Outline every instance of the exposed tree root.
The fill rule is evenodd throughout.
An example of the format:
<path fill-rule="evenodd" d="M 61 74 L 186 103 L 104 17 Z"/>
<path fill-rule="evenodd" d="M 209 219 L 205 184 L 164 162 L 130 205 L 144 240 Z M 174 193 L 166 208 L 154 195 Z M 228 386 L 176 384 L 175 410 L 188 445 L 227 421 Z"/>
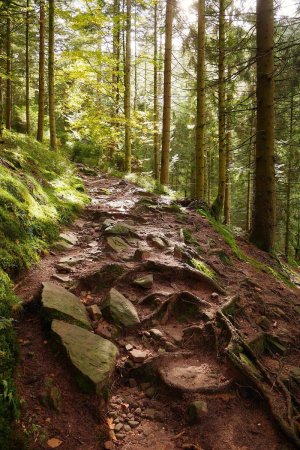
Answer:
<path fill-rule="evenodd" d="M 234 315 L 234 311 L 236 307 L 237 298 L 235 297 L 221 307 L 217 314 L 217 320 L 230 334 L 230 341 L 225 351 L 232 364 L 245 376 L 250 380 L 267 401 L 272 414 L 285 433 L 300 447 L 299 427 L 297 423 L 297 418 L 299 415 L 299 411 L 294 400 L 293 396 L 285 385 L 280 377 L 273 378 L 264 366 L 260 362 L 254 352 L 245 341 L 233 324 L 229 317 Z"/>

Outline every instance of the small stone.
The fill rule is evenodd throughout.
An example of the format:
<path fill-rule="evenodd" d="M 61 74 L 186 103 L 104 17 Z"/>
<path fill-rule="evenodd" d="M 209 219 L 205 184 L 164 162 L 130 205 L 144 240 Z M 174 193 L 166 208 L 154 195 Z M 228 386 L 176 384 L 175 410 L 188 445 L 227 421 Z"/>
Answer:
<path fill-rule="evenodd" d="M 151 241 L 154 247 L 158 248 L 159 249 L 164 249 L 166 246 L 165 242 L 159 237 L 153 237 L 152 236 Z"/>
<path fill-rule="evenodd" d="M 114 432 L 118 432 L 121 431 L 124 425 L 121 423 L 117 423 L 114 429 L 116 431 Z"/>
<path fill-rule="evenodd" d="M 126 424 L 125 426 L 124 424 L 124 431 L 128 432 L 132 430 L 131 429 L 130 425 Z"/>
<path fill-rule="evenodd" d="M 153 398 L 155 394 L 155 392 L 156 392 L 154 387 L 152 386 L 148 388 L 145 392 L 145 393 L 148 398 Z"/>
<path fill-rule="evenodd" d="M 117 412 L 113 411 L 109 413 L 109 416 L 114 419 L 116 419 L 118 417 Z"/>
<path fill-rule="evenodd" d="M 211 298 L 214 299 L 218 299 L 219 298 L 219 294 L 214 292 L 214 293 L 211 294 Z"/>
<path fill-rule="evenodd" d="M 132 351 L 134 347 L 130 344 L 126 344 L 125 347 L 125 348 L 128 352 Z"/>
<path fill-rule="evenodd" d="M 118 424 L 120 422 L 118 418 L 115 418 L 113 422 L 116 424 Z"/>
<path fill-rule="evenodd" d="M 125 438 L 125 434 L 119 433 L 117 433 L 116 436 L 117 440 L 123 440 Z"/>
<path fill-rule="evenodd" d="M 58 281 L 63 283 L 67 283 L 71 281 L 71 280 L 70 276 L 66 275 L 56 274 L 54 274 L 50 277 Z"/>
<path fill-rule="evenodd" d="M 129 424 L 131 428 L 135 428 L 139 426 L 140 422 L 132 420 L 128 422 L 128 426 Z"/>
<path fill-rule="evenodd" d="M 178 350 L 178 347 L 172 343 L 168 341 L 165 342 L 165 347 L 168 352 L 173 352 Z"/>
<path fill-rule="evenodd" d="M 268 331 L 271 327 L 272 326 L 272 322 L 265 316 L 262 316 L 259 320 L 258 324 L 264 331 Z"/>
<path fill-rule="evenodd" d="M 67 264 L 65 264 L 59 263 L 55 265 L 55 267 L 59 273 L 70 273 L 72 270 L 71 266 Z"/>
<path fill-rule="evenodd" d="M 88 305 L 87 310 L 90 315 L 92 319 L 92 320 L 96 321 L 101 319 L 102 315 L 102 314 L 98 305 L 94 304 L 94 305 L 89 306 Z"/>
<path fill-rule="evenodd" d="M 64 442 L 56 438 L 52 438 L 47 441 L 47 444 L 50 449 L 51 448 L 57 448 Z"/>
<path fill-rule="evenodd" d="M 163 338 L 163 333 L 159 330 L 154 328 L 149 330 L 150 335 L 154 338 L 159 339 Z"/>
<path fill-rule="evenodd" d="M 143 363 L 147 357 L 147 353 L 144 351 L 139 350 L 135 349 L 134 349 L 129 352 L 130 357 L 134 362 L 139 363 Z"/>
<path fill-rule="evenodd" d="M 140 415 L 142 412 L 141 408 L 137 408 L 134 412 L 136 413 L 134 414 Z"/>
<path fill-rule="evenodd" d="M 133 258 L 136 261 L 142 261 L 147 260 L 150 256 L 150 252 L 147 250 L 139 248 L 135 252 Z"/>
<path fill-rule="evenodd" d="M 72 245 L 76 245 L 78 241 L 77 237 L 74 233 L 68 232 L 64 232 L 66 233 L 61 233 L 59 237 L 63 240 L 67 242 L 67 243 Z"/>
<path fill-rule="evenodd" d="M 150 274 L 143 277 L 139 278 L 138 278 L 134 280 L 134 284 L 144 289 L 151 289 L 153 286 L 154 281 L 153 276 L 154 275 Z"/>

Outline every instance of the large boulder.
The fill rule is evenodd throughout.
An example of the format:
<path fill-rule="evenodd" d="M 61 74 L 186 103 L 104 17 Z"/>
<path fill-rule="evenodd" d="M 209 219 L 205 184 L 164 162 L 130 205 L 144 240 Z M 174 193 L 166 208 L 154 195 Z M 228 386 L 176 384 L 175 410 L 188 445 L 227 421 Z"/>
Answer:
<path fill-rule="evenodd" d="M 55 319 L 63 320 L 81 327 L 89 329 L 90 328 L 90 324 L 86 310 L 80 299 L 70 292 L 60 286 L 50 282 L 44 282 L 43 287 L 42 296 L 41 300 L 42 304 L 42 314 L 47 323 Z"/>
<path fill-rule="evenodd" d="M 116 289 L 112 288 L 107 295 L 104 300 L 101 306 L 101 310 L 104 317 L 118 325 L 128 327 L 136 325 L 140 323 L 140 318 L 139 320 L 138 314 L 133 304 L 125 297 L 119 292 Z"/>
<path fill-rule="evenodd" d="M 57 320 L 53 320 L 52 325 L 52 331 L 55 337 L 62 346 L 70 362 L 75 370 L 76 381 L 82 390 L 87 393 L 94 393 L 107 399 L 112 374 L 115 368 L 116 358 L 118 353 L 118 349 L 113 343 L 78 326 Z"/>

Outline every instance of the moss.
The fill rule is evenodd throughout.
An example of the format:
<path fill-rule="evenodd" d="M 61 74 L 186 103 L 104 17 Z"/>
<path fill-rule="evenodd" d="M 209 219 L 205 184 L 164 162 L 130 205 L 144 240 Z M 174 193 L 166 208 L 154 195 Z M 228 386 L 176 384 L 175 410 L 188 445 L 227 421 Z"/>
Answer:
<path fill-rule="evenodd" d="M 204 262 L 197 259 L 192 259 L 191 262 L 194 268 L 196 269 L 203 274 L 212 279 L 214 279 L 216 276 L 215 272 L 207 266 Z"/>
<path fill-rule="evenodd" d="M 29 267 L 33 263 L 37 262 L 40 256 L 46 253 L 50 244 L 58 237 L 60 225 L 69 222 L 88 200 L 83 191 L 83 184 L 76 175 L 74 169 L 62 153 L 50 151 L 47 146 L 39 143 L 30 137 L 8 132 L 4 132 L 4 138 L 5 144 L 0 145 L 1 154 L 0 169 L 0 240 L 1 244 L 0 253 L 0 448 L 7 449 L 22 448 L 21 444 L 14 443 L 10 426 L 12 420 L 18 415 L 19 403 L 15 393 L 13 381 L 14 371 L 17 360 L 18 352 L 12 318 L 14 312 L 18 309 L 19 301 L 13 293 L 10 277 Z"/>

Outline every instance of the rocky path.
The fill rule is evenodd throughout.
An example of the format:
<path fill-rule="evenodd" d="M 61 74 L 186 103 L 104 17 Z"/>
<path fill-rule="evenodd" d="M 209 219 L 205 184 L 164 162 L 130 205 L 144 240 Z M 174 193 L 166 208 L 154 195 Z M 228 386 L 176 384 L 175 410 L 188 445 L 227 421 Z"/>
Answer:
<path fill-rule="evenodd" d="M 296 448 L 280 430 L 274 416 L 297 443 L 299 432 L 297 414 L 300 401 L 299 309 L 300 305 L 299 291 L 286 287 L 272 277 L 244 262 L 237 260 L 223 240 L 200 215 L 170 202 L 168 198 L 156 197 L 124 181 L 101 175 L 92 177 L 83 176 L 93 202 L 69 230 L 65 230 L 53 251 L 17 285 L 16 292 L 24 301 L 26 313 L 16 322 L 21 351 L 17 380 L 18 393 L 25 401 L 19 426 L 28 437 L 30 449 L 54 448 L 92 450 L 97 448 L 136 450 L 200 449 L 205 450 L 291 450 Z M 241 241 L 241 248 L 259 259 L 268 258 Z"/>

